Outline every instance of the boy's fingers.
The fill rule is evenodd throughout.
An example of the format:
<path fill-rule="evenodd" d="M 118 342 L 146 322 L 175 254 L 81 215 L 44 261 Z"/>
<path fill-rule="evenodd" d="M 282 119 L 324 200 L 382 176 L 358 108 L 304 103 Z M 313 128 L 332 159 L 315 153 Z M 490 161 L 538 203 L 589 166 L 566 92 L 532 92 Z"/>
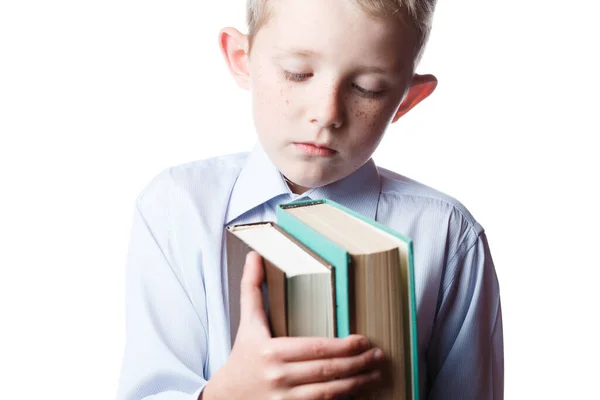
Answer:
<path fill-rule="evenodd" d="M 350 377 L 332 380 L 325 382 L 315 383 L 296 386 L 289 391 L 287 398 L 293 400 L 307 400 L 329 398 L 337 398 L 355 394 L 368 388 L 372 388 L 374 384 L 381 381 L 381 375 L 379 371 L 371 371 Z"/>
<path fill-rule="evenodd" d="M 254 251 L 248 253 L 244 267 L 241 284 L 240 301 L 241 316 L 240 317 L 240 325 L 258 322 L 268 328 L 268 324 L 264 308 L 261 286 L 263 282 L 264 275 L 261 257 Z"/>
<path fill-rule="evenodd" d="M 373 347 L 366 337 L 358 335 L 351 335 L 343 339 L 335 338 L 311 337 L 287 337 L 275 338 L 271 343 L 267 351 L 271 357 L 283 362 L 292 362 L 334 358 L 335 357 L 348 357 L 360 354 Z"/>
<path fill-rule="evenodd" d="M 365 372 L 382 368 L 384 357 L 383 352 L 375 347 L 358 355 L 347 357 L 342 357 L 307 361 L 291 363 L 286 364 L 287 385 L 294 386 L 311 383 L 324 382 L 333 379 L 352 376 Z"/>

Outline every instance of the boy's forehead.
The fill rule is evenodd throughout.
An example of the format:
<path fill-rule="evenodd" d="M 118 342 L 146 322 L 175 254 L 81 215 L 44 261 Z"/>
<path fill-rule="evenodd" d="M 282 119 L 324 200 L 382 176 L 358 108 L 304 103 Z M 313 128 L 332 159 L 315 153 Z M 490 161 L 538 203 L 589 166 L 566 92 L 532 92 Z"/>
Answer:
<path fill-rule="evenodd" d="M 330 58 L 341 60 L 355 57 L 372 64 L 386 64 L 388 70 L 390 64 L 405 64 L 409 60 L 414 59 L 417 39 L 415 32 L 399 21 L 397 17 L 376 18 L 366 13 L 348 0 L 280 0 L 271 2 L 270 19 L 258 32 L 257 39 L 260 35 L 267 46 L 278 58 L 295 57 L 309 59 Z"/>
<path fill-rule="evenodd" d="M 269 2 L 269 18 L 264 22 L 271 25 L 275 24 L 290 32 L 298 32 L 304 34 L 311 32 L 317 33 L 341 31 L 351 35 L 355 33 L 368 36 L 389 36 L 398 35 L 405 36 L 414 34 L 414 29 L 404 22 L 399 14 L 377 17 L 368 13 L 352 1 L 346 0 L 278 0 Z"/>

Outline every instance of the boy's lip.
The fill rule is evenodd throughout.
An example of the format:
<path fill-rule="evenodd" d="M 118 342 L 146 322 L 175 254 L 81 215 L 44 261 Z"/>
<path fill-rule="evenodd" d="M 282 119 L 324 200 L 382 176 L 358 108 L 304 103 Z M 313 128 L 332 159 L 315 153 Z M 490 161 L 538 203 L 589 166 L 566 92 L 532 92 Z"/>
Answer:
<path fill-rule="evenodd" d="M 333 155 L 336 151 L 330 147 L 328 144 L 312 142 L 294 142 L 294 146 L 299 150 L 306 154 L 313 156 L 317 156 L 326 157 Z"/>
<path fill-rule="evenodd" d="M 321 148 L 332 150 L 331 145 L 327 143 L 321 143 L 310 141 L 306 142 L 294 142 L 294 144 L 307 145 L 316 147 Z"/>

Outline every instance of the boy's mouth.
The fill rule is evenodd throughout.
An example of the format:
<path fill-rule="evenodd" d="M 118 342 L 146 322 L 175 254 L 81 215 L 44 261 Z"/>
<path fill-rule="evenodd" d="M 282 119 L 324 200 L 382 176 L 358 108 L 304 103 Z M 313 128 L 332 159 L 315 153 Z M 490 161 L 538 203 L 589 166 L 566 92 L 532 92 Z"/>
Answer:
<path fill-rule="evenodd" d="M 294 145 L 295 148 L 305 154 L 310 156 L 321 157 L 329 157 L 336 153 L 336 151 L 324 145 L 319 144 L 311 142 L 295 142 Z"/>

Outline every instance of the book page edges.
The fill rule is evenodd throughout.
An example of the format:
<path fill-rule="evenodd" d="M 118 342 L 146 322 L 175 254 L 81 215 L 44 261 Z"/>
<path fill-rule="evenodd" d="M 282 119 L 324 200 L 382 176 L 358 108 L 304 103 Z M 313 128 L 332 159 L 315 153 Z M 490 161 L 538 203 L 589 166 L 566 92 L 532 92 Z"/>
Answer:
<path fill-rule="evenodd" d="M 276 224 L 270 221 L 228 226 L 226 230 L 228 292 L 231 344 L 232 346 L 239 326 L 240 312 L 240 295 L 239 291 L 246 255 L 250 251 L 254 250 L 233 232 L 239 229 L 251 229 L 256 226 L 267 225 L 275 229 L 330 271 L 331 291 L 332 296 L 331 300 L 334 322 L 336 318 L 335 295 L 336 284 L 334 267 L 316 253 Z M 287 309 L 287 277 L 284 271 L 263 256 L 263 263 L 265 274 L 268 318 L 273 336 L 287 336 L 289 332 Z M 337 324 L 333 323 L 333 334 L 337 333 Z M 232 305 L 230 299 L 234 300 Z"/>

